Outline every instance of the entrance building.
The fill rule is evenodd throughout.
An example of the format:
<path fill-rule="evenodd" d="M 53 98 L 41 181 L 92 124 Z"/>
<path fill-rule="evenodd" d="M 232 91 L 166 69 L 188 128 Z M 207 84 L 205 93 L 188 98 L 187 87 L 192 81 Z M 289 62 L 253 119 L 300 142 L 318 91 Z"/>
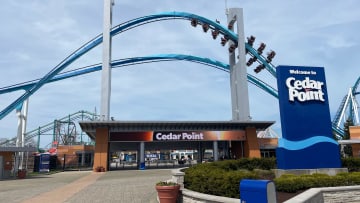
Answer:
<path fill-rule="evenodd" d="M 199 163 L 212 160 L 216 161 L 220 159 L 250 157 L 261 157 L 260 148 L 257 136 L 257 131 L 265 130 L 275 122 L 269 121 L 248 122 L 232 121 L 163 121 L 159 122 L 151 121 L 88 121 L 79 123 L 83 131 L 86 132 L 91 139 L 95 140 L 95 148 L 93 169 L 104 167 L 106 171 L 116 169 L 118 163 L 131 163 L 140 169 L 145 169 L 145 162 L 149 161 L 158 160 L 163 161 L 163 163 L 182 163 L 190 160 Z"/>

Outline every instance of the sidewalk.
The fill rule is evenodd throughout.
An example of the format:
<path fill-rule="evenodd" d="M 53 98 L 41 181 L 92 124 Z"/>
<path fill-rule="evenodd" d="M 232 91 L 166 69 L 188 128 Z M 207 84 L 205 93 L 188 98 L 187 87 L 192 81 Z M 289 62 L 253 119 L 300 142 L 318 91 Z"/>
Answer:
<path fill-rule="evenodd" d="M 35 202 L 39 203 L 46 202 L 60 202 L 72 203 L 85 202 L 105 202 L 144 203 L 142 202 L 156 203 L 157 194 L 155 188 L 155 183 L 161 180 L 166 180 L 171 178 L 171 169 L 153 169 L 149 170 L 128 170 L 112 171 L 104 173 L 98 173 L 87 171 L 65 172 L 49 175 L 41 175 L 31 178 L 0 181 L 0 198 L 1 202 L 18 202 L 29 203 Z"/>

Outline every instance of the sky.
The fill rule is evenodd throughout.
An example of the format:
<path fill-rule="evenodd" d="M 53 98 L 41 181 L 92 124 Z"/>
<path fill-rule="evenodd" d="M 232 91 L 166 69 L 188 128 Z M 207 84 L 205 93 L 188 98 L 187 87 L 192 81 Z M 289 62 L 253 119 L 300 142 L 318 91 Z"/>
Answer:
<path fill-rule="evenodd" d="M 360 2 L 356 0 L 333 1 L 317 0 L 269 1 L 251 0 L 198 0 L 194 1 L 156 0 L 115 0 L 112 23 L 114 26 L 132 19 L 161 12 L 178 11 L 196 14 L 212 20 L 219 20 L 222 25 L 226 26 L 226 8 L 243 8 L 245 36 L 256 36 L 255 48 L 262 42 L 266 43 L 266 51 L 275 50 L 274 65 L 316 66 L 325 68 L 331 117 L 333 118 L 343 98 L 359 76 L 358 60 L 360 56 Z M 0 9 L 0 88 L 42 77 L 74 51 L 103 31 L 103 0 L 78 0 L 44 1 L 40 0 L 24 1 L 3 0 Z M 113 69 L 110 108 L 110 116 L 116 120 L 167 121 L 221 121 L 232 120 L 229 73 L 200 64 L 183 61 L 149 63 Z M 205 34 L 200 27 L 193 28 L 187 20 L 168 20 L 146 24 L 120 34 L 112 38 L 112 60 L 118 59 L 159 54 L 185 54 L 209 58 L 228 63 L 228 49 L 220 45 L 220 39 L 213 40 L 209 32 Z M 45 85 L 29 98 L 27 132 L 81 110 L 99 113 L 100 109 L 101 81 L 101 71 Z M 281 135 L 280 115 L 277 99 L 249 83 L 250 114 L 253 121 L 276 121 L 271 128 Z M 101 44 L 65 69 L 65 71 L 102 62 L 102 49 Z M 16 136 L 18 123 L 15 110 L 0 121 L 0 138 L 11 138 Z M 253 65 L 246 71 L 276 88 L 276 80 L 266 70 L 256 74 L 253 70 L 257 65 Z M 25 92 L 20 91 L 0 95 L 0 105 L 1 111 Z M 41 146 L 51 143 L 51 135 L 43 136 Z"/>

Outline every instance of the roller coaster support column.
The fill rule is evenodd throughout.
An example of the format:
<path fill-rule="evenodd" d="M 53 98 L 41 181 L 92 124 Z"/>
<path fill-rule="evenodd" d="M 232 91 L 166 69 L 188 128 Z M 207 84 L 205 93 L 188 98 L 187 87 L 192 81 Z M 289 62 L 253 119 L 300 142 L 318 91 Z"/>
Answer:
<path fill-rule="evenodd" d="M 28 99 L 23 102 L 23 103 L 20 107 L 16 109 L 16 112 L 18 116 L 18 128 L 16 146 L 19 147 L 24 147 L 25 145 L 25 136 L 27 119 L 28 107 Z M 22 152 L 18 152 L 15 167 L 16 165 L 16 169 L 23 169 L 23 165 L 24 153 Z"/>
<path fill-rule="evenodd" d="M 139 168 L 140 170 L 144 170 L 145 168 L 145 142 L 141 141 L 143 142 L 140 142 L 140 147 L 139 154 L 140 152 L 139 159 L 139 163 L 140 161 Z"/>
<path fill-rule="evenodd" d="M 102 70 L 101 93 L 101 110 L 100 115 L 102 120 L 109 120 L 110 106 L 111 84 L 111 38 L 110 34 L 112 23 L 112 7 L 114 4 L 114 0 L 104 0 L 104 19 L 103 24 L 104 22 L 103 33 L 103 60 Z"/>
<path fill-rule="evenodd" d="M 243 12 L 242 8 L 231 8 L 226 11 L 229 26 L 227 27 L 231 30 L 234 30 L 234 23 L 236 22 L 237 31 L 238 39 L 238 46 L 237 44 L 238 52 L 238 61 L 235 55 L 235 51 L 229 53 L 230 77 L 231 98 L 232 104 L 232 119 L 238 121 L 248 121 L 252 118 L 250 116 L 248 90 L 247 75 L 245 49 L 245 42 L 243 16 Z M 234 42 L 230 41 L 229 46 L 231 46 Z"/>

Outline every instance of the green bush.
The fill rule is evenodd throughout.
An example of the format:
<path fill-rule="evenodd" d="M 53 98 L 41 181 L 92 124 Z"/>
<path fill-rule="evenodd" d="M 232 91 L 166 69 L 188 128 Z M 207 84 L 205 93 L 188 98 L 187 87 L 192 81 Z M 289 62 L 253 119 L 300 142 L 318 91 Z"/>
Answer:
<path fill-rule="evenodd" d="M 270 159 L 248 158 L 250 159 L 229 160 L 207 163 L 199 164 L 189 168 L 185 170 L 184 185 L 187 189 L 203 193 L 234 198 L 239 198 L 239 184 L 242 179 L 273 179 L 275 176 L 273 172 L 268 169 L 275 165 L 275 158 Z"/>
<path fill-rule="evenodd" d="M 277 191 L 288 192 L 296 192 L 300 190 L 305 190 L 310 188 L 321 187 L 347 186 L 354 185 L 360 185 L 360 173 L 358 172 L 356 173 L 340 173 L 334 176 L 330 176 L 325 174 L 299 175 L 301 176 L 289 175 L 290 174 L 284 175 L 279 178 L 274 179 Z"/>
<path fill-rule="evenodd" d="M 344 168 L 348 168 L 348 171 L 351 172 L 360 172 L 360 158 L 358 157 L 349 157 L 345 158 L 342 158 L 342 165 Z"/>
<path fill-rule="evenodd" d="M 276 184 L 276 189 L 279 191 L 291 193 L 294 192 L 304 189 L 304 186 L 302 180 L 301 182 L 299 177 L 289 177 L 287 178 L 279 178 L 274 180 L 275 186 Z"/>
<path fill-rule="evenodd" d="M 277 191 L 288 192 L 295 192 L 305 190 L 310 188 L 319 187 L 345 186 L 352 185 L 360 185 L 360 172 L 346 173 L 340 173 L 335 176 L 329 176 L 325 174 L 299 175 L 285 174 L 276 179 L 274 174 L 270 169 L 276 168 L 276 160 L 273 158 L 243 158 L 245 159 L 233 160 L 227 160 L 208 163 L 199 164 L 186 169 L 185 171 L 184 184 L 185 188 L 202 193 L 235 198 L 239 198 L 239 184 L 242 179 L 258 179 L 273 180 Z M 348 167 L 350 171 L 358 170 L 360 167 L 360 158 L 347 158 L 342 160 L 344 167 Z"/>

